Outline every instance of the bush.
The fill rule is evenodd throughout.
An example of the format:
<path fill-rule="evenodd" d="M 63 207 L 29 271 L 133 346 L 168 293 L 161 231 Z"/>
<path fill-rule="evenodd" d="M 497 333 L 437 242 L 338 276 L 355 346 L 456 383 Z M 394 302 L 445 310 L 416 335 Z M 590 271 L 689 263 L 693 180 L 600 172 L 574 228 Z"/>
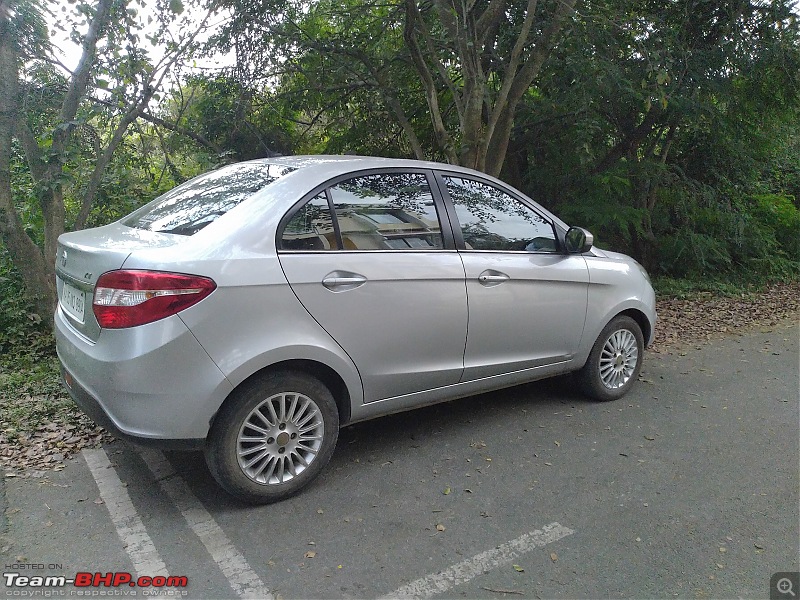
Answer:
<path fill-rule="evenodd" d="M 771 195 L 748 198 L 731 189 L 723 193 L 715 189 L 684 184 L 663 190 L 653 221 L 657 226 L 655 233 L 658 244 L 658 268 L 655 274 L 667 277 L 697 279 L 702 278 L 757 283 L 796 277 L 800 271 L 798 240 L 800 233 L 800 214 L 789 197 Z"/>
<path fill-rule="evenodd" d="M 795 204 L 796 200 L 791 196 L 774 194 L 754 195 L 750 203 L 751 213 L 761 226 L 771 232 L 782 251 L 791 259 L 800 261 L 800 211 Z"/>
<path fill-rule="evenodd" d="M 22 280 L 11 264 L 10 258 L 4 247 L 0 246 L 0 308 L 0 370 L 9 370 L 37 364 L 42 357 L 52 357 L 54 353 L 54 343 L 48 322 L 35 313 L 32 305 L 26 299 Z"/>

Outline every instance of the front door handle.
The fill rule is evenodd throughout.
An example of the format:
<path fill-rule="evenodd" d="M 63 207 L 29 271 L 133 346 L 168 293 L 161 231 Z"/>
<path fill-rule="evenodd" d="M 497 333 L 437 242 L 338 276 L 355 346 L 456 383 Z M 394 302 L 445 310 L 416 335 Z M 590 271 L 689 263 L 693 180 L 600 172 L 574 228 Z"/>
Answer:
<path fill-rule="evenodd" d="M 478 277 L 478 281 L 483 285 L 487 287 L 495 286 L 503 283 L 509 280 L 511 278 L 506 274 L 498 271 L 490 270 L 485 270 Z"/>
<path fill-rule="evenodd" d="M 367 279 L 361 275 L 356 273 L 335 271 L 325 276 L 322 281 L 323 286 L 334 292 L 338 292 L 351 290 L 357 288 L 366 283 Z"/>

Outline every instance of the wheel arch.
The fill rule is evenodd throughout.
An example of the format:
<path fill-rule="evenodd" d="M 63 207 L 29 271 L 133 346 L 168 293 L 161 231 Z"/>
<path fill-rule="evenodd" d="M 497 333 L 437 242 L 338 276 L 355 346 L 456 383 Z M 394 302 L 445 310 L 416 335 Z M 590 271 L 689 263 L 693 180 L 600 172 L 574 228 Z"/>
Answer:
<path fill-rule="evenodd" d="M 239 391 L 267 373 L 283 371 L 307 374 L 317 379 L 326 386 L 333 396 L 338 410 L 340 425 L 345 425 L 351 420 L 351 396 L 345 381 L 333 368 L 319 361 L 308 359 L 287 359 L 263 367 L 250 375 L 236 385 L 220 406 L 209 422 L 209 431 L 210 431 L 219 413 L 229 400 Z"/>
<path fill-rule="evenodd" d="M 589 309 L 591 314 L 587 315 L 587 325 L 584 331 L 584 336 L 581 342 L 581 346 L 574 359 L 575 368 L 581 368 L 585 363 L 597 338 L 608 323 L 619 316 L 626 316 L 633 319 L 641 328 L 645 348 L 651 343 L 654 329 L 655 313 L 653 309 L 652 320 L 648 315 L 648 305 L 629 300 L 614 307 L 607 311 L 604 310 L 601 317 L 600 311 L 590 305 Z"/>
<path fill-rule="evenodd" d="M 640 310 L 633 308 L 629 308 L 622 311 L 613 316 L 608 322 L 609 322 L 618 316 L 627 316 L 633 319 L 639 326 L 642 332 L 646 347 L 652 341 L 651 337 L 653 330 L 653 326 L 645 314 Z"/>

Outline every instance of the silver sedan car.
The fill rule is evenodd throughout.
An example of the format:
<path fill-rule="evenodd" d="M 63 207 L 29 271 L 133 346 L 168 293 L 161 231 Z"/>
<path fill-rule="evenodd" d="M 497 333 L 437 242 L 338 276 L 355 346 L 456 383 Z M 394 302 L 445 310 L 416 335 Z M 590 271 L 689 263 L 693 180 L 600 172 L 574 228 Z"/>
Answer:
<path fill-rule="evenodd" d="M 520 192 L 480 172 L 438 163 L 360 157 L 296 156 L 233 164 L 190 180 L 114 224 L 61 235 L 56 262 L 59 303 L 55 316 L 57 346 L 67 390 L 88 415 L 117 435 L 140 444 L 203 449 L 211 472 L 225 490 L 245 501 L 261 504 L 287 498 L 309 483 L 331 459 L 341 425 L 573 371 L 585 394 L 600 401 L 620 398 L 635 382 L 656 321 L 654 293 L 645 270 L 630 257 L 593 247 L 589 232 L 568 225 Z"/>

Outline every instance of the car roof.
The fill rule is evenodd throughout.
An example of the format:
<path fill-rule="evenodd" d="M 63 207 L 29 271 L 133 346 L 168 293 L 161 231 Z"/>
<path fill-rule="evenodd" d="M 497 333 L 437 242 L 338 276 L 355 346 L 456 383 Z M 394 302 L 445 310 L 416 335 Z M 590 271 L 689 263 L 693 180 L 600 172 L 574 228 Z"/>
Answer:
<path fill-rule="evenodd" d="M 279 156 L 248 161 L 254 163 L 277 164 L 297 169 L 307 169 L 315 167 L 323 167 L 327 172 L 340 170 L 342 174 L 355 170 L 392 167 L 423 169 L 433 169 L 455 171 L 482 176 L 490 179 L 494 178 L 469 168 L 439 162 L 397 158 L 375 157 L 356 155 L 292 155 L 288 156 Z"/>
<path fill-rule="evenodd" d="M 503 189 L 512 189 L 534 202 L 538 209 L 566 230 L 569 226 L 557 216 L 512 186 L 492 176 L 467 167 L 431 161 L 352 155 L 290 155 L 246 161 L 252 164 L 275 164 L 295 169 L 294 173 L 287 174 L 274 184 L 267 187 L 264 192 L 269 193 L 281 185 L 280 181 L 287 183 L 291 180 L 301 179 L 305 182 L 316 181 L 320 183 L 338 176 L 360 171 L 391 168 L 436 170 L 467 175 L 495 183 Z"/>

